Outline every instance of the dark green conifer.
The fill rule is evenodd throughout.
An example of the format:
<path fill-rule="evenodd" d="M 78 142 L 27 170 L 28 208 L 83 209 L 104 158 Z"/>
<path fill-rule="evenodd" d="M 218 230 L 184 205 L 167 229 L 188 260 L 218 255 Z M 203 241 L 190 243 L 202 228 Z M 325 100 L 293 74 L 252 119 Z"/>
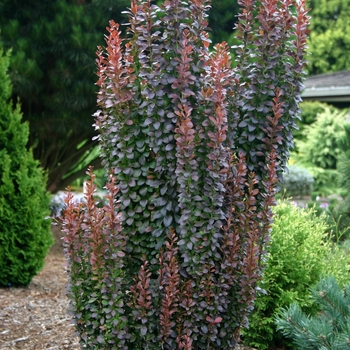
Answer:
<path fill-rule="evenodd" d="M 10 58 L 10 53 L 4 54 L 0 48 L 0 286 L 19 285 L 27 285 L 42 268 L 44 264 L 44 259 L 53 241 L 50 230 L 50 221 L 46 217 L 49 213 L 49 196 L 46 190 L 46 179 L 38 163 L 33 157 L 32 152 L 26 149 L 29 131 L 27 123 L 21 123 L 22 116 L 19 104 L 14 108 L 10 100 L 12 86 L 7 72 Z"/>

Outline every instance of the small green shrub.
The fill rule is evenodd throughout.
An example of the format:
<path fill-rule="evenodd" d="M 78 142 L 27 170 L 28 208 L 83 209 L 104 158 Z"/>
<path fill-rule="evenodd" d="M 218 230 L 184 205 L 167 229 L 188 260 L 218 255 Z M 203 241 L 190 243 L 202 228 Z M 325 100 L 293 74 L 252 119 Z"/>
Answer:
<path fill-rule="evenodd" d="M 313 177 L 308 170 L 302 167 L 296 165 L 292 165 L 288 167 L 288 172 L 285 173 L 283 177 L 283 182 L 281 185 L 281 192 L 285 192 L 286 197 L 299 197 L 309 195 L 311 194 L 313 187 L 314 180 Z"/>
<path fill-rule="evenodd" d="M 28 125 L 21 122 L 21 114 L 19 106 L 14 109 L 10 101 L 11 91 L 10 79 L 7 73 L 9 62 L 9 54 L 4 56 L 0 48 L 0 228 L 0 286 L 16 285 L 27 285 L 42 268 L 44 264 L 44 259 L 53 241 L 50 229 L 50 220 L 44 217 L 49 216 L 49 196 L 46 191 L 46 181 L 38 162 L 34 160 L 32 153 L 25 148 L 28 141 Z"/>
<path fill-rule="evenodd" d="M 287 309 L 281 311 L 276 319 L 276 325 L 278 330 L 286 337 L 292 340 L 296 349 L 314 349 L 345 350 L 350 348 L 350 341 L 349 337 L 350 333 L 350 311 L 349 307 L 350 303 L 350 285 L 349 283 L 343 291 L 333 276 L 329 276 L 321 280 L 316 286 L 311 289 L 311 295 L 313 300 L 319 311 L 316 316 L 308 316 L 303 312 L 298 304 L 294 303 Z"/>
<path fill-rule="evenodd" d="M 249 319 L 250 327 L 245 333 L 245 342 L 260 349 L 266 349 L 272 345 L 285 345 L 285 341 L 276 331 L 274 320 L 276 315 L 282 307 L 286 307 L 293 302 L 298 302 L 304 310 L 313 311 L 313 306 L 309 294 L 309 288 L 319 281 L 321 277 L 333 274 L 343 286 L 348 280 L 347 259 L 341 250 L 332 247 L 331 243 L 327 240 L 327 227 L 323 217 L 317 217 L 312 210 L 299 208 L 289 202 L 280 202 L 274 210 L 275 217 L 272 229 L 267 264 L 260 287 L 265 292 L 258 295 L 255 302 L 255 310 Z"/>

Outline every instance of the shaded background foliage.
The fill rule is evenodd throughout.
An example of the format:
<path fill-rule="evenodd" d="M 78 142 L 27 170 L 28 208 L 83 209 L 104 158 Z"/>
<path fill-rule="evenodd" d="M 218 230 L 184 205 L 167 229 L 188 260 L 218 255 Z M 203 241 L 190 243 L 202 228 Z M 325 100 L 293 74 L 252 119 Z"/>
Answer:
<path fill-rule="evenodd" d="M 343 0 L 309 0 L 308 3 L 311 9 L 310 36 L 308 42 L 309 48 L 308 63 L 308 71 L 311 75 L 338 71 L 350 69 L 350 57 L 348 53 L 350 52 L 350 28 L 349 24 L 350 12 L 350 5 L 349 1 Z"/>
<path fill-rule="evenodd" d="M 5 48 L 13 48 L 13 54 L 10 67 L 10 74 L 13 85 L 13 96 L 21 100 L 24 119 L 30 122 L 30 136 L 28 146 L 33 148 L 34 156 L 48 173 L 48 190 L 52 192 L 63 189 L 77 176 L 84 174 L 85 170 L 74 175 L 70 173 L 83 155 L 94 147 L 92 139 L 95 130 L 91 127 L 93 120 L 92 115 L 96 106 L 95 69 L 95 48 L 103 40 L 101 35 L 105 30 L 109 17 L 125 22 L 120 12 L 127 6 L 127 1 L 34 1 L 5 1 L 0 2 L 1 39 Z M 99 164 L 98 158 L 91 164 Z"/>
<path fill-rule="evenodd" d="M 210 29 L 209 33 L 214 43 L 219 43 L 223 41 L 228 42 L 231 35 L 232 35 L 232 31 L 238 21 L 238 15 L 240 8 L 237 0 L 219 0 L 217 1 L 212 1 L 211 8 L 209 11 L 209 16 L 208 20 Z"/>

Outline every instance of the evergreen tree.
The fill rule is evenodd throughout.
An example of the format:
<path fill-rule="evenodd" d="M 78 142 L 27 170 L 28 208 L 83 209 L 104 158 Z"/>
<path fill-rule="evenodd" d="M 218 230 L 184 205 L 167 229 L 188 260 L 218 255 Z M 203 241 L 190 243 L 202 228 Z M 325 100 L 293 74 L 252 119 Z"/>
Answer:
<path fill-rule="evenodd" d="M 308 41 L 310 54 L 308 58 L 309 61 L 308 70 L 310 74 L 314 74 L 325 73 L 343 70 L 350 69 L 350 58 L 349 54 L 350 48 L 350 27 L 349 23 L 350 11 L 350 2 L 345 0 L 310 0 L 309 5 L 311 9 L 310 36 Z"/>
<path fill-rule="evenodd" d="M 10 57 L 8 53 L 4 55 L 0 48 L 0 286 L 15 285 L 27 285 L 44 265 L 44 259 L 53 241 L 50 231 L 50 221 L 44 217 L 49 214 L 49 196 L 46 191 L 46 182 L 42 171 L 34 159 L 31 151 L 27 151 L 26 146 L 28 139 L 28 125 L 20 122 L 22 117 L 19 104 L 14 109 L 10 101 L 11 91 L 10 79 L 7 73 Z"/>
<path fill-rule="evenodd" d="M 48 190 L 52 192 L 63 189 L 75 179 L 85 173 L 74 166 L 96 145 L 92 140 L 94 135 L 92 115 L 96 107 L 95 68 L 95 52 L 97 45 L 103 44 L 103 34 L 110 18 L 124 23 L 127 19 L 122 19 L 120 13 L 127 7 L 127 0 L 80 0 L 70 1 L 66 0 L 44 1 L 5 0 L 0 2 L 0 22 L 1 36 L 5 49 L 13 48 L 9 72 L 12 80 L 14 99 L 20 97 L 24 119 L 30 122 L 29 146 L 33 148 L 34 156 L 48 173 Z M 91 163 L 97 167 L 100 160 L 96 159 Z"/>
<path fill-rule="evenodd" d="M 296 349 L 311 350 L 317 349 L 324 350 L 344 350 L 349 349 L 350 345 L 349 334 L 350 336 L 350 315 L 349 311 L 350 297 L 350 284 L 342 291 L 333 276 L 322 279 L 316 287 L 312 288 L 311 292 L 313 300 L 319 307 L 319 312 L 316 316 L 311 317 L 303 313 L 297 304 L 290 306 L 287 310 L 283 310 L 276 320 L 277 328 L 287 337 L 292 339 Z"/>

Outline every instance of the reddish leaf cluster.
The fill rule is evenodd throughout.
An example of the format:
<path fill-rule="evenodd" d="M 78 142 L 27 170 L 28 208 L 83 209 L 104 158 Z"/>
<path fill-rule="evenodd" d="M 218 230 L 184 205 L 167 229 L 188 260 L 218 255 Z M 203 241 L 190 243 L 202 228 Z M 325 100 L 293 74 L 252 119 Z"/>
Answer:
<path fill-rule="evenodd" d="M 125 255 L 125 238 L 121 226 L 121 218 L 116 209 L 116 198 L 118 191 L 114 178 L 110 176 L 110 181 L 106 185 L 108 192 L 106 196 L 106 204 L 101 208 L 95 198 L 96 186 L 94 182 L 95 176 L 90 167 L 87 173 L 91 179 L 88 183 L 84 201 L 80 203 L 75 203 L 73 193 L 68 192 L 65 200 L 66 206 L 62 223 L 62 231 L 67 234 L 64 238 L 64 246 L 70 280 L 68 288 L 68 295 L 71 301 L 70 310 L 81 338 L 81 343 L 108 349 L 112 348 L 118 344 L 119 348 L 123 349 L 124 339 L 127 335 L 124 330 L 126 322 L 123 312 L 123 295 L 122 286 L 125 272 L 123 270 L 123 259 Z M 119 337 L 114 336 L 118 333 Z"/>

